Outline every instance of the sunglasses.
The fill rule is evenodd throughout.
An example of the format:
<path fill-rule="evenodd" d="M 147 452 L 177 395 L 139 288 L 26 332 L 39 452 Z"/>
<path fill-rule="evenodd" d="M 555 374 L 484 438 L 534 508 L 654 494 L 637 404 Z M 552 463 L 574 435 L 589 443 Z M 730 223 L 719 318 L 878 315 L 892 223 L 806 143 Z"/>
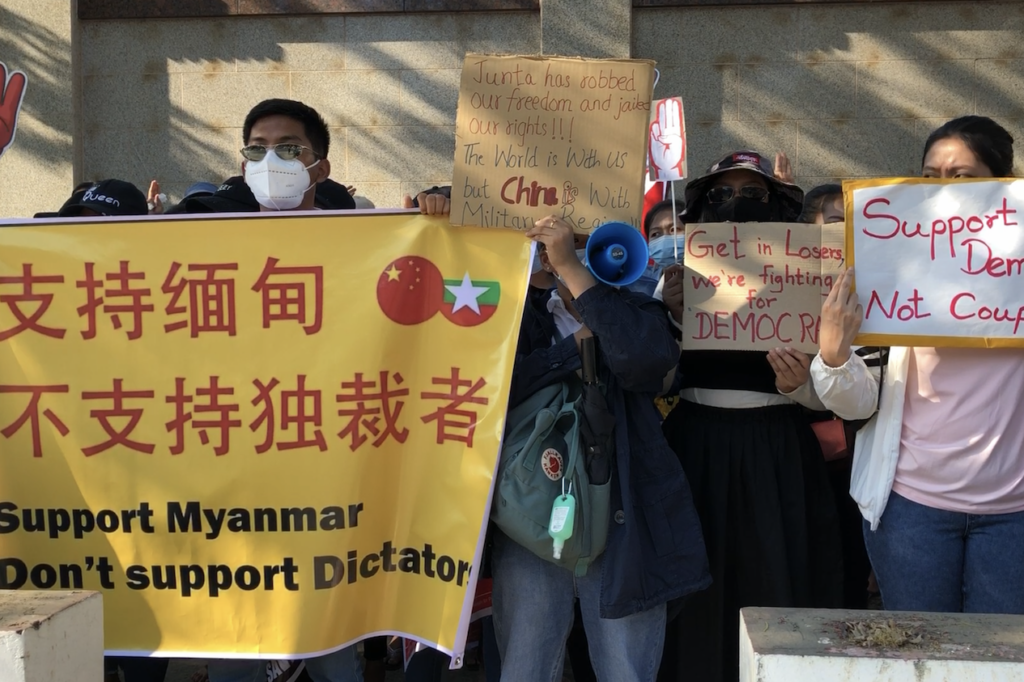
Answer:
<path fill-rule="evenodd" d="M 290 161 L 299 157 L 304 150 L 308 150 L 315 156 L 319 156 L 310 148 L 299 144 L 283 143 L 275 145 L 250 145 L 245 147 L 240 150 L 242 155 L 249 161 L 258 162 L 263 160 L 266 156 L 268 150 L 273 150 L 280 159 L 284 161 Z"/>
<path fill-rule="evenodd" d="M 722 186 L 713 188 L 707 192 L 707 198 L 709 202 L 715 204 L 724 203 L 733 199 L 737 194 L 737 190 L 731 186 Z M 765 201 L 770 191 L 762 187 L 752 185 L 743 187 L 738 190 L 738 196 L 757 201 Z"/>

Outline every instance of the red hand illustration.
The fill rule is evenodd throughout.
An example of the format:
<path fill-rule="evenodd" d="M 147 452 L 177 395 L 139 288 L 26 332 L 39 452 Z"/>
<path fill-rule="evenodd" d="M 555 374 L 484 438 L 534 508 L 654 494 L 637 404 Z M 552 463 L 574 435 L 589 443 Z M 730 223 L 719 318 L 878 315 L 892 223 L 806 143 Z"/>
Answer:
<path fill-rule="evenodd" d="M 8 77 L 7 66 L 0 62 L 0 157 L 13 141 L 19 113 L 27 83 L 27 79 L 24 73 L 17 71 L 12 71 Z"/>

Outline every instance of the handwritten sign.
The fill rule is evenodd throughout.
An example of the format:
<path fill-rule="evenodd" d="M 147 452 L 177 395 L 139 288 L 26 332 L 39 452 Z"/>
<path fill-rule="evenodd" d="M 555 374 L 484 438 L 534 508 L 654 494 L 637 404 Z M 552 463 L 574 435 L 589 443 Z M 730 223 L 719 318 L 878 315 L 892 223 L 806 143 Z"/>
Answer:
<path fill-rule="evenodd" d="M 807 352 L 816 352 L 822 304 L 843 266 L 843 224 L 823 226 L 779 223 L 723 223 L 686 225 L 683 338 L 684 350 L 764 350 L 784 346 Z"/>
<path fill-rule="evenodd" d="M 608 221 L 623 221 L 639 227 L 643 200 L 643 181 L 653 79 L 653 62 L 636 60 L 598 60 L 469 54 L 465 57 L 458 108 L 451 224 L 527 229 L 538 219 L 554 213 L 571 222 L 578 232 L 588 232 Z"/>
<path fill-rule="evenodd" d="M 857 343 L 904 345 L 980 347 L 1024 346 L 1024 187 L 1024 180 L 946 180 L 912 179 L 844 182 L 851 264 L 856 263 L 856 287 L 866 316 Z"/>

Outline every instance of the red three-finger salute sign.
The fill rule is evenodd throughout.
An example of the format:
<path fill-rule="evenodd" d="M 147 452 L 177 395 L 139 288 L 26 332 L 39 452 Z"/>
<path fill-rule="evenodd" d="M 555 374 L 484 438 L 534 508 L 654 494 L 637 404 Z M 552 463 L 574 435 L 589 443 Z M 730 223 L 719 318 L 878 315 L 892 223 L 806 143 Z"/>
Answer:
<path fill-rule="evenodd" d="M 20 108 L 22 103 L 27 83 L 27 78 L 25 74 L 19 71 L 8 72 L 6 65 L 0 61 L 0 157 L 14 140 Z"/>

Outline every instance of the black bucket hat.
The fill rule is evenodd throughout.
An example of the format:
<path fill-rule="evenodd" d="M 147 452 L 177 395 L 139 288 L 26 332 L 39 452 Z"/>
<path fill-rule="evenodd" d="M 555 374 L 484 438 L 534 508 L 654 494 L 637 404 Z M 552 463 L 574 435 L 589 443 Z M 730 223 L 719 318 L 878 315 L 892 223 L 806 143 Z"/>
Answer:
<path fill-rule="evenodd" d="M 797 185 L 783 182 L 775 177 L 773 163 L 755 151 L 744 150 L 731 153 L 710 167 L 705 174 L 689 182 L 685 190 L 685 204 L 688 208 L 704 204 L 704 198 L 712 183 L 714 177 L 733 170 L 749 170 L 764 177 L 770 188 L 779 198 L 785 220 L 796 220 L 802 211 L 804 192 Z"/>

